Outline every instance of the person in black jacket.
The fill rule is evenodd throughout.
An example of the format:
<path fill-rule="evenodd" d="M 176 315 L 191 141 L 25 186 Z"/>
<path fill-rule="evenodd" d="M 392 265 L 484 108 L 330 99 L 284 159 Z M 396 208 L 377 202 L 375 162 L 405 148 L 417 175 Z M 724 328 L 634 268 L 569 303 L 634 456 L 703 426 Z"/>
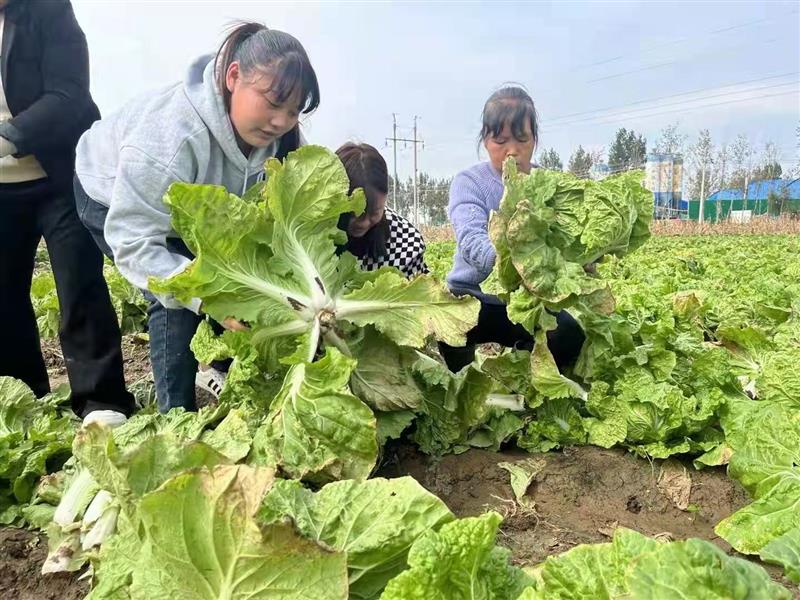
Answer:
<path fill-rule="evenodd" d="M 103 256 L 77 215 L 72 188 L 76 144 L 81 134 L 100 116 L 90 94 L 87 43 L 68 0 L 0 0 L 0 227 L 0 315 L 3 325 L 3 340 L 0 344 L 0 375 L 19 377 L 40 397 L 51 389 L 40 347 L 36 321 L 29 295 L 36 250 L 42 235 L 46 241 L 61 310 L 60 339 L 72 393 L 72 410 L 86 421 L 100 420 L 112 423 L 130 415 L 134 407 L 133 396 L 125 390 L 120 330 L 102 272 Z"/>

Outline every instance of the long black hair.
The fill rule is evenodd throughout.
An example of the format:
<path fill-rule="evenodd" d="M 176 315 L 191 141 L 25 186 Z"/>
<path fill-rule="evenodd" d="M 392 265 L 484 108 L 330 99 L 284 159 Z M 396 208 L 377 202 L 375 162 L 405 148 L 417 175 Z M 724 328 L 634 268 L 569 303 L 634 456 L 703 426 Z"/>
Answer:
<path fill-rule="evenodd" d="M 231 63 L 238 62 L 240 71 L 245 77 L 257 70 L 272 67 L 276 70 L 271 90 L 282 104 L 297 90 L 300 89 L 300 105 L 297 110 L 303 114 L 311 114 L 320 104 L 320 92 L 317 78 L 306 51 L 298 40 L 288 33 L 270 29 L 261 23 L 251 22 L 240 22 L 231 29 L 217 52 L 215 60 L 215 69 L 217 86 L 223 97 L 226 109 L 230 110 L 231 93 L 226 86 L 226 74 Z M 276 157 L 281 159 L 300 146 L 299 124 L 281 137 Z"/>
<path fill-rule="evenodd" d="M 368 144 L 359 144 L 348 142 L 335 151 L 343 164 L 349 179 L 349 195 L 357 188 L 362 188 L 366 197 L 366 212 L 373 212 L 378 202 L 378 196 L 388 194 L 388 169 L 385 161 L 377 149 Z M 385 211 L 381 220 L 360 238 L 348 237 L 348 242 L 344 249 L 358 257 L 378 259 L 386 253 L 390 232 L 390 228 Z M 351 213 L 341 215 L 338 226 L 346 231 L 350 220 L 355 216 Z"/>

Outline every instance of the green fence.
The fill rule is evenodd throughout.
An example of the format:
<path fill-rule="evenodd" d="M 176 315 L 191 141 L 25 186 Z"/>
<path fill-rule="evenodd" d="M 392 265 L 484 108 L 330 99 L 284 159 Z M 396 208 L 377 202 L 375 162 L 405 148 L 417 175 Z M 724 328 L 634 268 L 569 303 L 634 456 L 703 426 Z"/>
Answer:
<path fill-rule="evenodd" d="M 767 213 L 769 209 L 769 202 L 765 199 L 750 199 L 748 200 L 725 200 L 705 201 L 704 219 L 707 221 L 714 221 L 723 220 L 729 217 L 731 211 L 748 210 L 752 211 L 753 215 L 758 215 Z M 789 200 L 784 200 L 781 212 L 783 214 L 794 212 L 800 212 L 800 200 L 794 199 Z M 688 218 L 691 220 L 699 220 L 699 208 L 700 204 L 699 200 L 689 200 Z"/>

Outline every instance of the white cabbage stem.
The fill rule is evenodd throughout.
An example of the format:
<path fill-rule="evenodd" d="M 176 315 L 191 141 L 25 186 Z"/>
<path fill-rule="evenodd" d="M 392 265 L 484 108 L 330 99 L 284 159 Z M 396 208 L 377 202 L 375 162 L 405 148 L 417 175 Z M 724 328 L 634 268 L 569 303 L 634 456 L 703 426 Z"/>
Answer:
<path fill-rule="evenodd" d="M 111 502 L 113 498 L 112 494 L 106 490 L 100 490 L 96 495 L 86 510 L 82 521 L 84 530 L 85 529 L 93 525 L 102 515 L 107 507 Z"/>
<path fill-rule="evenodd" d="M 106 505 L 100 517 L 94 523 L 91 528 L 85 535 L 82 540 L 82 550 L 87 551 L 101 545 L 107 538 L 115 533 L 119 511 L 119 506 L 113 505 Z M 111 497 L 109 493 L 109 502 Z"/>
<path fill-rule="evenodd" d="M 486 405 L 489 406 L 505 409 L 514 412 L 521 412 L 526 410 L 523 394 L 490 394 L 486 401 Z"/>
<path fill-rule="evenodd" d="M 352 357 L 352 353 L 346 342 L 342 339 L 332 330 L 329 330 L 324 335 L 324 340 L 329 344 L 335 347 L 343 354 L 348 357 Z"/>
<path fill-rule="evenodd" d="M 93 499 L 98 490 L 98 486 L 87 469 L 80 469 L 65 491 L 54 514 L 54 522 L 63 527 L 73 523 L 83 512 Z"/>

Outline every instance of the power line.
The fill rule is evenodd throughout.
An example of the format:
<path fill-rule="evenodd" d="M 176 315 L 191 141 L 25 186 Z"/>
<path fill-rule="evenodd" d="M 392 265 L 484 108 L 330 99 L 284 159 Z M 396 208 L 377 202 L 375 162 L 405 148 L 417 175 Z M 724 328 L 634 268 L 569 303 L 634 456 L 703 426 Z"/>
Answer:
<path fill-rule="evenodd" d="M 723 105 L 800 93 L 800 90 L 793 90 L 772 94 L 765 94 L 734 99 L 726 101 L 665 111 L 660 110 L 647 114 L 641 115 L 631 114 L 663 108 L 665 106 L 675 106 L 705 101 L 713 98 L 730 96 L 794 84 L 795 82 L 784 83 L 765 86 L 689 99 L 681 102 L 677 102 L 627 111 L 619 111 L 622 107 L 654 101 L 652 99 L 639 101 L 618 107 L 618 113 L 606 114 L 600 114 L 593 117 L 566 121 L 549 126 L 543 125 L 542 130 L 546 131 L 572 125 L 576 123 L 611 118 L 649 118 L 666 114 L 710 108 Z M 717 89 L 778 78 L 796 74 L 797 72 L 784 73 L 786 74 L 773 75 L 709 89 Z M 459 142 L 470 138 L 464 137 L 456 139 L 444 140 L 429 145 L 429 147 L 437 147 Z M 787 151 L 788 155 L 794 153 L 796 148 L 780 147 L 779 152 Z M 670 95 L 663 98 L 668 98 L 697 93 L 696 91 Z M 614 123 L 614 120 L 597 121 L 597 124 L 605 124 Z M 586 114 L 597 111 L 588 111 L 584 113 L 573 113 L 577 114 Z M 729 144 L 721 144 L 722 148 Z M 567 114 L 561 118 L 566 118 Z"/>
<path fill-rule="evenodd" d="M 599 112 L 619 110 L 629 106 L 654 102 L 687 95 L 697 94 L 702 92 L 738 86 L 791 76 L 800 74 L 798 71 L 794 71 L 778 75 L 774 75 L 717 86 L 705 88 L 701 88 L 689 91 L 658 97 L 636 101 L 628 104 L 607 107 L 586 111 L 561 115 L 547 119 L 543 119 L 543 122 L 547 122 L 566 119 L 573 117 Z"/>
<path fill-rule="evenodd" d="M 695 98 L 675 103 L 670 103 L 626 111 L 621 110 L 625 105 L 621 105 L 616 112 L 578 119 L 565 120 L 554 124 L 543 123 L 541 127 L 542 133 L 582 123 L 588 123 L 599 125 L 616 123 L 622 125 L 622 120 L 633 119 L 646 119 L 657 116 L 679 112 L 687 112 L 725 105 L 800 93 L 800 89 L 777 93 L 752 96 L 696 106 L 687 106 L 696 103 L 718 97 L 733 96 L 746 93 L 791 85 L 800 82 L 786 82 L 786 83 L 763 86 L 722 94 L 718 94 Z M 473 138 L 464 136 L 459 138 L 451 138 L 429 144 L 429 147 L 436 147 L 464 141 Z M 679 106 L 686 105 L 686 107 L 665 111 L 659 110 L 665 106 Z M 654 110 L 658 111 L 645 114 L 635 114 Z M 770 78 L 761 78 L 765 80 Z"/>
<path fill-rule="evenodd" d="M 666 114 L 672 114 L 678 112 L 686 112 L 742 102 L 757 100 L 800 93 L 800 90 L 793 90 L 786 92 L 781 92 L 731 100 L 693 107 L 688 107 L 665 111 L 661 111 L 645 115 L 635 115 L 631 117 L 624 118 L 645 119 Z M 543 131 L 549 131 L 575 124 L 570 122 L 556 124 L 547 128 L 542 127 Z M 615 115 L 615 118 L 609 121 L 599 121 L 593 124 L 597 125 L 604 124 L 621 123 L 617 118 L 623 115 Z M 595 117 L 601 119 L 607 118 L 606 116 Z"/>
<path fill-rule="evenodd" d="M 748 43 L 739 44 L 722 49 L 717 49 L 713 51 L 699 54 L 694 54 L 673 60 L 657 64 L 605 76 L 593 79 L 587 80 L 586 83 L 595 83 L 628 75 L 647 71 L 679 63 L 698 58 L 699 56 L 703 56 L 707 57 L 728 54 L 730 51 L 753 46 L 754 42 L 746 42 Z M 770 44 L 781 38 L 775 37 L 760 43 L 764 45 Z"/>
<path fill-rule="evenodd" d="M 713 94 L 685 100 L 661 104 L 656 106 L 625 110 L 620 110 L 609 113 L 569 120 L 562 123 L 557 123 L 552 126 L 558 126 L 568 124 L 573 124 L 624 115 L 628 118 L 635 118 L 638 116 L 633 113 L 645 112 L 672 106 L 681 106 L 713 99 L 726 97 L 789 86 L 799 85 L 797 81 L 788 82 L 756 87 L 744 90 L 717 94 Z M 546 130 L 547 126 L 543 123 L 542 128 Z M 746 100 L 750 98 L 744 98 L 741 100 Z"/>
<path fill-rule="evenodd" d="M 637 55 L 647 54 L 657 49 L 673 45 L 695 39 L 705 39 L 709 36 L 716 35 L 734 30 L 778 20 L 782 20 L 784 16 L 795 15 L 799 11 L 792 11 L 779 17 L 775 17 L 760 19 L 718 29 L 694 36 L 687 36 L 673 40 L 653 45 L 639 50 Z M 572 70 L 578 70 L 590 67 L 606 64 L 627 58 L 630 55 L 624 54 L 581 65 L 576 66 Z"/>

